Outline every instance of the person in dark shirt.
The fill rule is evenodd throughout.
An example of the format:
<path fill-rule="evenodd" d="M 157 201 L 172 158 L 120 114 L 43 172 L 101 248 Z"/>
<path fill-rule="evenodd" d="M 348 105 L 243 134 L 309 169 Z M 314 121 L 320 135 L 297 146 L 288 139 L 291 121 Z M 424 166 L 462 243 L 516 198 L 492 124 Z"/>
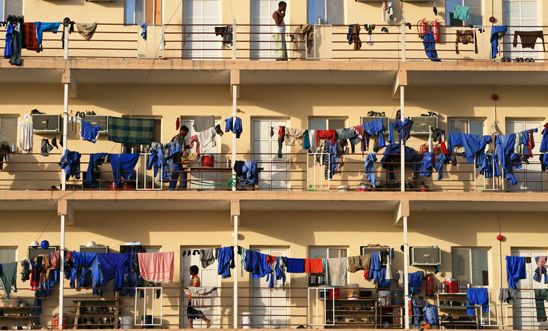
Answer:
<path fill-rule="evenodd" d="M 187 189 L 187 175 L 186 171 L 184 171 L 182 158 L 184 150 L 189 147 L 185 143 L 185 138 L 189 132 L 189 128 L 183 125 L 180 129 L 179 133 L 172 138 L 171 142 L 176 142 L 180 144 L 181 150 L 173 154 L 173 164 L 171 178 L 169 185 L 169 190 L 175 190 L 180 175 L 181 177 L 181 182 L 180 187 L 183 189 Z"/>

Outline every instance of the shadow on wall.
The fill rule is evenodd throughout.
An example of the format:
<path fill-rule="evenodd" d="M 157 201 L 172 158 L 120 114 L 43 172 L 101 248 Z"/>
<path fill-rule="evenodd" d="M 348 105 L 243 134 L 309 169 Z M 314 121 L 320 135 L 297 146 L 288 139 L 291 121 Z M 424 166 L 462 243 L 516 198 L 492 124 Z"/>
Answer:
<path fill-rule="evenodd" d="M 53 186 L 57 186 L 61 183 L 60 174 L 60 169 L 58 163 L 60 155 L 50 155 L 46 160 L 41 156 L 39 160 L 35 155 L 27 154 L 12 154 L 8 163 L 4 163 L 4 169 L 0 174 L 1 181 L 0 187 L 7 188 L 11 190 L 26 190 L 30 189 L 37 190 L 49 190 Z"/>

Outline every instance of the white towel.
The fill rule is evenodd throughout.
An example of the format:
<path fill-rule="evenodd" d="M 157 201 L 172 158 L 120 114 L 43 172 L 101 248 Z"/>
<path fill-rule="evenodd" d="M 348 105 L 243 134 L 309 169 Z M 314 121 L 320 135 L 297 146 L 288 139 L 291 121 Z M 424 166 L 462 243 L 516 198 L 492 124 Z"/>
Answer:
<path fill-rule="evenodd" d="M 347 272 L 348 258 L 344 257 L 345 258 L 331 258 L 327 259 L 329 278 L 331 286 L 347 286 Z"/>

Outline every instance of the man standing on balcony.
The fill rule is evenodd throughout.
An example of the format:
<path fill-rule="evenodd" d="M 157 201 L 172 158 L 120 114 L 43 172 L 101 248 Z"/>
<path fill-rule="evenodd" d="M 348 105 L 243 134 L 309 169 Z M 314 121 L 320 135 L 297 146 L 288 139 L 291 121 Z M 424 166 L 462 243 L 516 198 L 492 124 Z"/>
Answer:
<path fill-rule="evenodd" d="M 178 182 L 179 176 L 181 176 L 181 188 L 186 190 L 187 186 L 187 174 L 183 167 L 183 155 L 188 147 L 185 143 L 185 138 L 189 131 L 188 127 L 183 125 L 180 129 L 179 134 L 173 137 L 170 143 L 170 155 L 172 155 L 172 170 L 171 177 L 169 185 L 169 190 L 175 190 Z"/>
<path fill-rule="evenodd" d="M 276 26 L 273 32 L 273 36 L 275 51 L 275 57 L 277 61 L 287 61 L 288 58 L 287 51 L 286 39 L 285 38 L 286 28 L 284 20 L 286 14 L 287 4 L 285 1 L 280 1 L 278 5 L 278 9 L 274 12 L 272 16 Z"/>

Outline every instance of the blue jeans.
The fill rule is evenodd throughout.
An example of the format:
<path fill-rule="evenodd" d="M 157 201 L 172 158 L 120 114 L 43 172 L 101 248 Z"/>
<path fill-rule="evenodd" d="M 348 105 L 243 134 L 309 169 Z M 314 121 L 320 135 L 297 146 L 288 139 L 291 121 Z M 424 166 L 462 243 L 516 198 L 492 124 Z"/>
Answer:
<path fill-rule="evenodd" d="M 176 189 L 178 178 L 179 180 L 179 175 L 181 175 L 181 182 L 180 187 L 183 189 L 187 189 L 187 174 L 183 167 L 182 163 L 173 163 L 172 170 L 171 178 L 169 186 L 169 189 L 172 190 Z"/>

